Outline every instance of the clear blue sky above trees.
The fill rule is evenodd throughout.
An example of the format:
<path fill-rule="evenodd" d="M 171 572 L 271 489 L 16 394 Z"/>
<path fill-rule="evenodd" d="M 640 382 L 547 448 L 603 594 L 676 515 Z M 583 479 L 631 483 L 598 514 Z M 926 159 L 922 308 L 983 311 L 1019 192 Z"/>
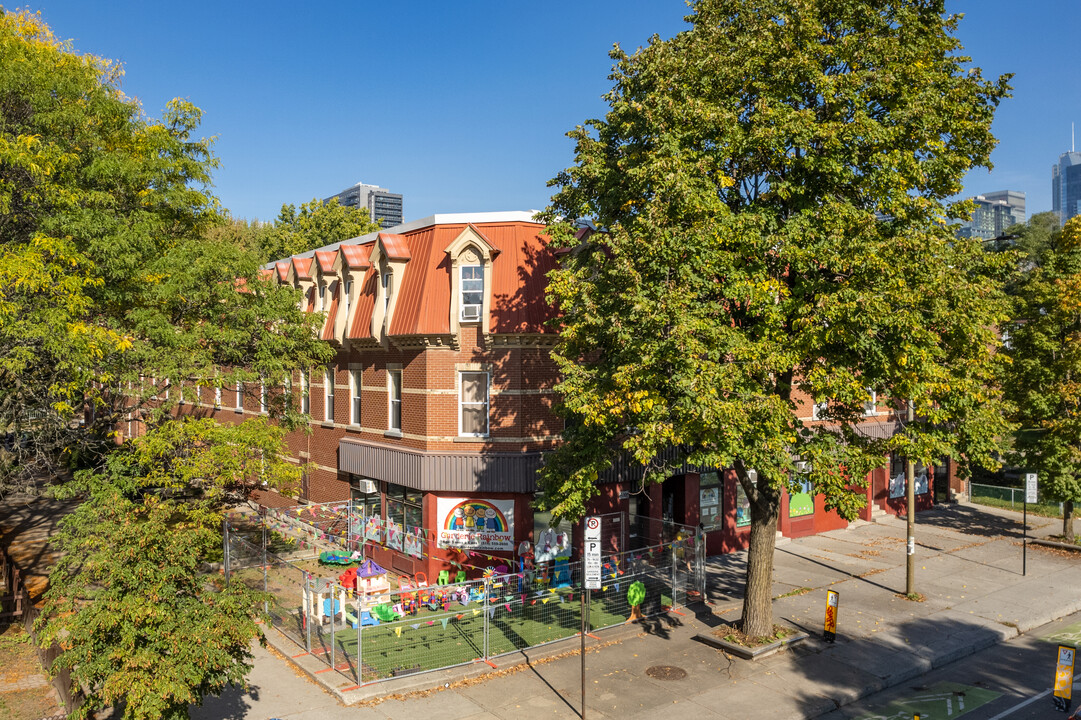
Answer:
<path fill-rule="evenodd" d="M 224 165 L 216 174 L 217 194 L 236 217 L 272 219 L 284 201 L 297 203 L 334 193 L 359 180 L 404 193 L 406 220 L 434 213 L 541 208 L 548 203 L 547 180 L 571 162 L 573 147 L 564 133 L 582 120 L 604 113 L 601 96 L 610 86 L 608 48 L 617 41 L 630 51 L 655 32 L 667 38 L 684 28 L 685 5 L 679 0 L 550 0 L 541 4 L 493 1 L 386 3 L 194 2 L 170 4 L 129 1 L 41 0 L 35 5 L 59 37 L 72 39 L 75 49 L 122 61 L 126 68 L 124 91 L 140 100 L 148 114 L 157 117 L 169 99 L 183 95 L 205 110 L 203 133 L 218 136 L 216 149 Z M 1013 71 L 1014 98 L 1001 105 L 993 128 L 1001 143 L 993 155 L 994 172 L 978 171 L 966 178 L 966 194 L 1008 188 L 1027 192 L 1029 214 L 1050 209 L 1050 167 L 1070 144 L 1070 121 L 1078 121 L 1081 142 L 1081 48 L 1069 34 L 1081 18 L 1081 5 L 1075 0 L 947 0 L 948 10 L 965 13 L 960 39 L 987 77 Z"/>

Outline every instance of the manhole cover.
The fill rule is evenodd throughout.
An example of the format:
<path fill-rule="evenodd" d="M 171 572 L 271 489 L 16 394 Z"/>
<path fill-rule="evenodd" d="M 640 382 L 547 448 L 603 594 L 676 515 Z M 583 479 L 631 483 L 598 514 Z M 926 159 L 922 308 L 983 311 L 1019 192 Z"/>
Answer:
<path fill-rule="evenodd" d="M 646 670 L 646 674 L 653 678 L 661 680 L 680 680 L 686 678 L 687 672 L 683 669 L 678 667 L 665 665 L 660 665 L 651 667 Z"/>

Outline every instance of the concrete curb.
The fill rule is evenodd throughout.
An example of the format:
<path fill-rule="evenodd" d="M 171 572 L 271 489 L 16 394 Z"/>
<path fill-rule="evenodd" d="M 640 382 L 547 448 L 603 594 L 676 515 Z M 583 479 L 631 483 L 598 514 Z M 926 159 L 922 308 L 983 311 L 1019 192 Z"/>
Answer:
<path fill-rule="evenodd" d="M 1081 552 L 1081 545 L 1067 543 L 1037 538 L 1031 538 L 1028 543 L 1044 546 Z"/>
<path fill-rule="evenodd" d="M 1017 625 L 1004 625 L 997 639 L 993 634 L 973 642 L 958 645 L 946 652 L 913 653 L 912 657 L 914 661 L 908 666 L 876 682 L 847 694 L 843 699 L 831 698 L 836 706 L 808 718 L 825 716 L 841 708 L 888 689 L 901 685 L 930 671 L 945 666 L 994 646 L 1011 641 L 1034 629 L 1077 612 L 1081 612 L 1081 598 L 1058 610 L 1044 613 Z"/>

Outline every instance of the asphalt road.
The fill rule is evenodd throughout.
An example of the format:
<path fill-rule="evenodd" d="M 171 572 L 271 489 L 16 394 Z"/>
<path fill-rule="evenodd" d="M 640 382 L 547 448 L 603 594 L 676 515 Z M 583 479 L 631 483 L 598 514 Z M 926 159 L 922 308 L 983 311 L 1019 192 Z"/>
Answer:
<path fill-rule="evenodd" d="M 1059 642 L 1081 648 L 1081 613 L 1077 613 L 1032 631 L 1013 641 L 995 646 L 823 716 L 823 720 L 911 720 L 917 712 L 921 720 L 1045 720 L 1049 718 L 1066 718 L 1068 714 L 1055 710 L 1051 694 Z M 1081 663 L 1076 663 L 1070 712 L 1081 705 Z"/>

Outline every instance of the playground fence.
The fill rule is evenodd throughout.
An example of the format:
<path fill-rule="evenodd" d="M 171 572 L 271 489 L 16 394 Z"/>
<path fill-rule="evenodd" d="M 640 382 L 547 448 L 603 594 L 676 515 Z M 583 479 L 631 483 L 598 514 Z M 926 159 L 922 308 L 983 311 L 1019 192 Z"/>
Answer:
<path fill-rule="evenodd" d="M 338 579 L 343 567 L 302 568 L 233 533 L 227 521 L 225 531 L 227 579 L 270 593 L 265 608 L 272 624 L 299 647 L 361 685 L 410 674 L 433 671 L 476 662 L 578 636 L 582 627 L 583 563 L 560 560 L 518 573 L 494 574 L 460 583 L 422 587 L 382 588 L 369 595 L 344 587 Z M 623 624 L 633 619 L 655 616 L 689 604 L 704 591 L 703 541 L 699 534 L 677 540 L 602 556 L 602 588 L 588 594 L 588 632 Z M 634 610 L 628 597 L 630 587 L 639 583 L 644 598 Z"/>

